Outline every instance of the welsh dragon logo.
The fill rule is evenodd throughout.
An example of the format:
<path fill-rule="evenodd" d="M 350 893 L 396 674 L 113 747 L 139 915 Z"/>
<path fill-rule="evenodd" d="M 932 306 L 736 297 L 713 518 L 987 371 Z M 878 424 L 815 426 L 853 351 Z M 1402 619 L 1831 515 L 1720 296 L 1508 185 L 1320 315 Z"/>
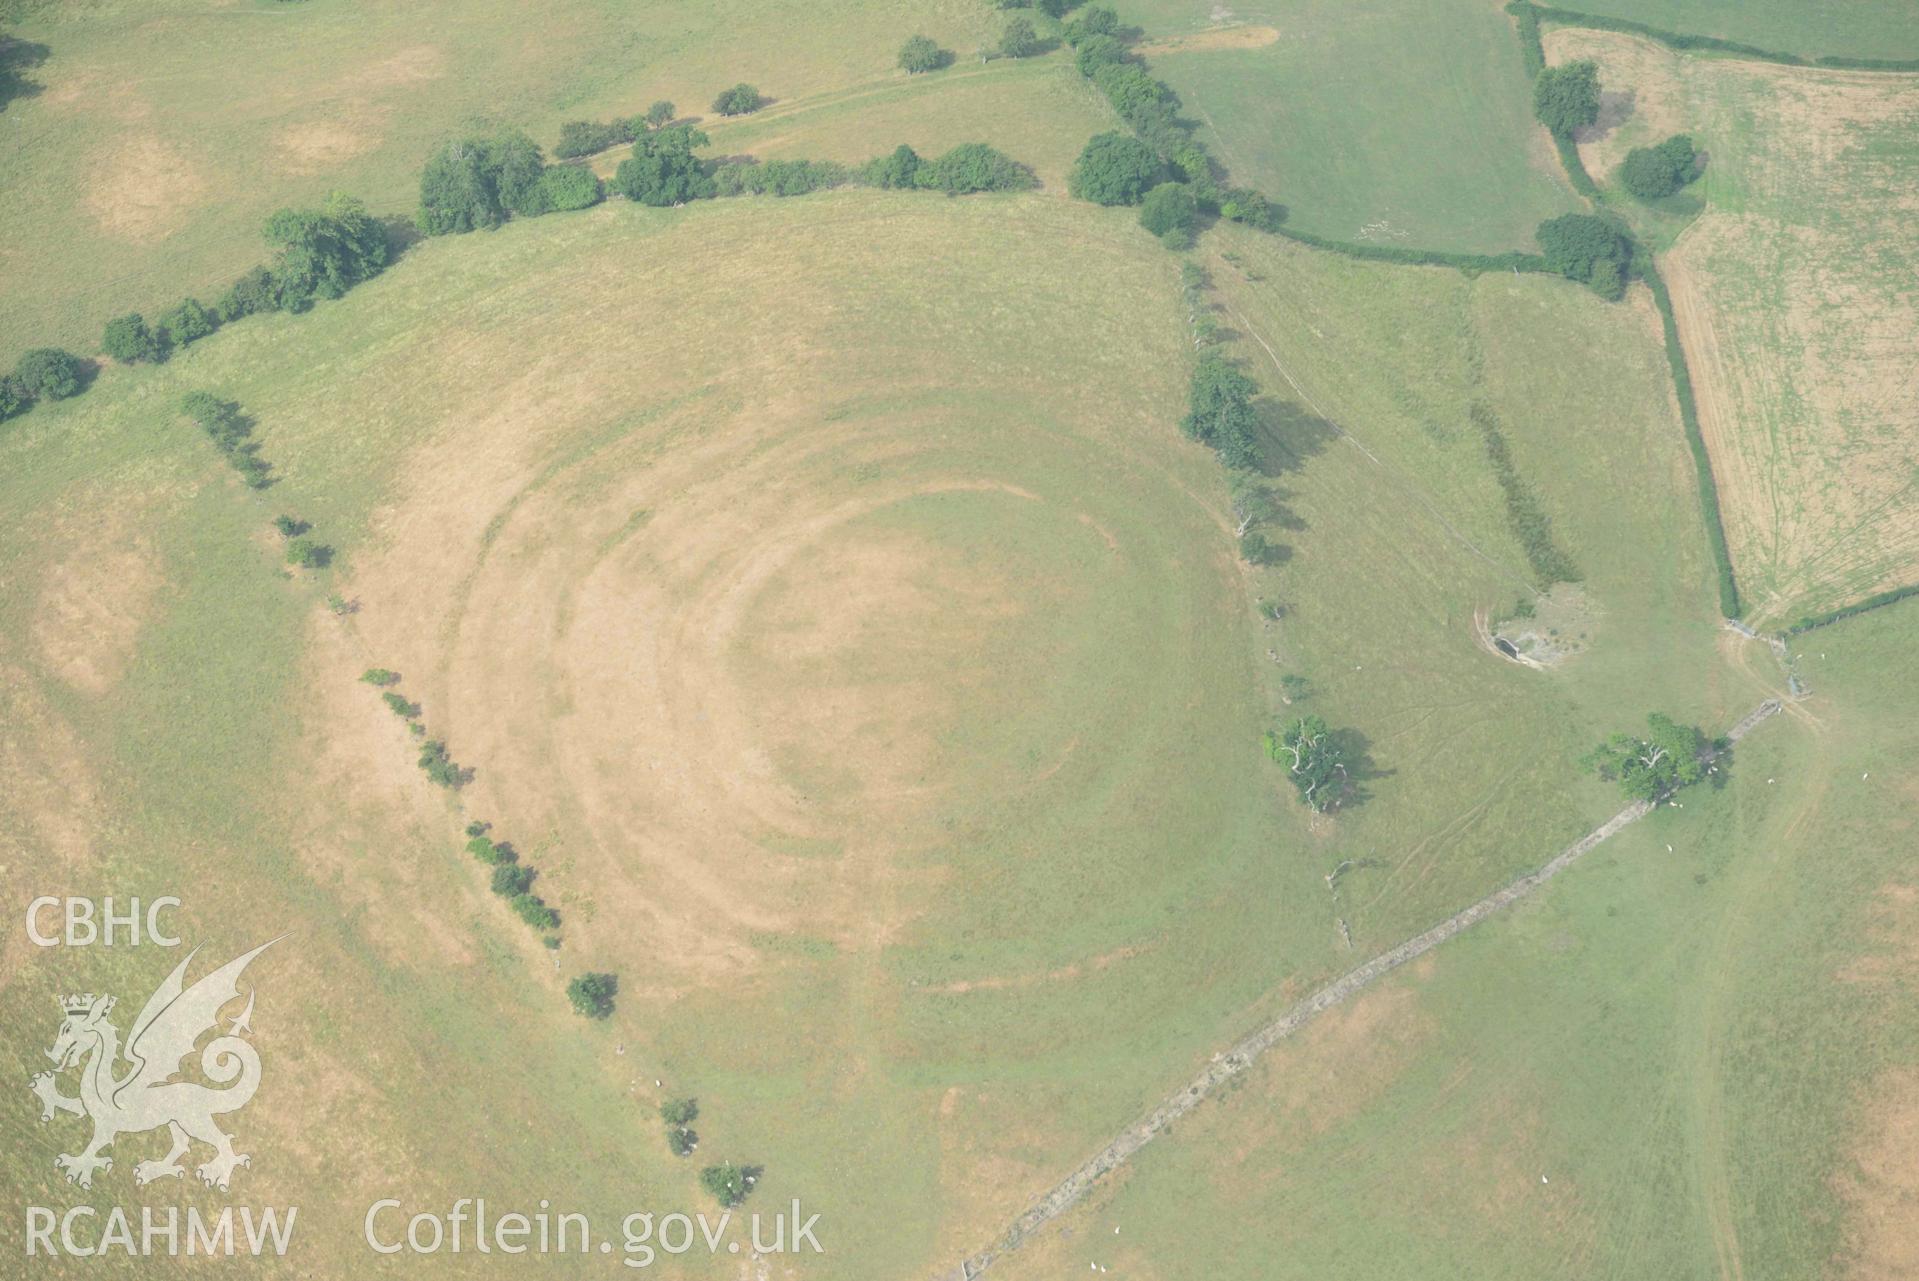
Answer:
<path fill-rule="evenodd" d="M 195 1170 L 204 1184 L 226 1191 L 235 1167 L 250 1165 L 250 1157 L 235 1151 L 231 1137 L 215 1124 L 215 1118 L 238 1111 L 252 1099 L 262 1076 L 258 1053 L 243 1037 L 254 1009 L 251 990 L 244 1010 L 201 1049 L 200 1071 L 220 1089 L 175 1078 L 205 1032 L 217 1030 L 221 1009 L 240 995 L 237 984 L 243 970 L 277 938 L 240 956 L 187 987 L 183 979 L 197 948 L 153 992 L 132 1025 L 123 1051 L 118 1030 L 108 1017 L 117 1002 L 111 995 L 78 995 L 61 998 L 63 1022 L 48 1055 L 57 1067 L 34 1076 L 29 1087 L 42 1103 L 42 1123 L 63 1112 L 92 1119 L 93 1136 L 81 1153 L 57 1155 L 54 1162 L 70 1182 L 89 1189 L 96 1171 L 110 1171 L 113 1159 L 101 1154 L 118 1136 L 167 1127 L 172 1145 L 163 1159 L 138 1162 L 133 1169 L 137 1185 L 185 1174 L 180 1162 L 194 1140 L 212 1147 L 215 1153 Z M 71 1098 L 59 1092 L 57 1076 L 79 1066 L 79 1095 Z"/>

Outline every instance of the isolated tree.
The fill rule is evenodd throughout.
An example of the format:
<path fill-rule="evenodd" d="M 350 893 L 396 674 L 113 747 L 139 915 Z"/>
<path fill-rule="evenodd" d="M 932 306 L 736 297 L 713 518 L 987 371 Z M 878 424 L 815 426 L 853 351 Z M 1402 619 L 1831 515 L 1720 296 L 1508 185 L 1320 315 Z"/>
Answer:
<path fill-rule="evenodd" d="M 722 1208 L 731 1208 L 741 1203 L 751 1191 L 761 1172 L 761 1166 L 740 1166 L 727 1161 L 719 1165 L 707 1167 L 701 1171 L 700 1179 L 703 1187 L 717 1199 Z"/>
<path fill-rule="evenodd" d="M 1570 138 L 1576 130 L 1594 123 L 1598 117 L 1600 94 L 1597 64 L 1588 59 L 1542 69 L 1536 78 L 1534 88 L 1534 110 L 1537 119 L 1556 135 Z"/>
<path fill-rule="evenodd" d="M 34 399 L 59 400 L 78 394 L 83 388 L 87 362 L 67 351 L 55 348 L 37 348 L 24 353 L 16 364 L 12 375 L 26 395 Z"/>
<path fill-rule="evenodd" d="M 211 334 L 218 326 L 218 317 L 196 299 L 187 298 L 161 315 L 155 324 L 166 341 L 173 346 L 184 346 Z"/>
<path fill-rule="evenodd" d="M 1237 469 L 1255 469 L 1260 460 L 1258 415 L 1252 403 L 1259 386 L 1217 352 L 1208 352 L 1197 364 L 1189 385 L 1189 410 L 1180 425 L 1186 436 L 1214 448 L 1225 465 Z"/>
<path fill-rule="evenodd" d="M 613 974 L 589 972 L 575 977 L 567 986 L 567 996 L 575 1012 L 589 1018 L 604 1019 L 613 1013 L 618 986 L 617 978 Z"/>
<path fill-rule="evenodd" d="M 1281 729 L 1267 732 L 1265 743 L 1269 757 L 1284 768 L 1305 803 L 1316 812 L 1324 812 L 1337 805 L 1349 778 L 1342 747 L 1323 719 L 1315 714 L 1293 719 Z"/>
<path fill-rule="evenodd" d="M 307 522 L 285 514 L 281 514 L 275 517 L 273 524 L 276 530 L 284 537 L 290 538 L 307 532 L 310 526 Z M 363 674 L 362 680 L 367 679 Z"/>
<path fill-rule="evenodd" d="M 1549 268 L 1567 278 L 1585 283 L 1603 296 L 1615 300 L 1623 293 L 1625 273 L 1631 259 L 1631 244 L 1614 223 L 1596 215 L 1568 214 L 1541 223 L 1535 232 Z"/>
<path fill-rule="evenodd" d="M 1139 219 L 1141 226 L 1156 236 L 1165 237 L 1171 233 L 1191 233 L 1198 213 L 1198 205 L 1189 187 L 1182 183 L 1169 182 L 1157 185 L 1148 192 L 1141 203 Z"/>
<path fill-rule="evenodd" d="M 707 135 L 687 125 L 672 125 L 651 133 L 635 141 L 632 157 L 622 162 L 615 174 L 614 187 L 631 200 L 658 208 L 714 195 L 714 183 L 693 151 L 710 143 Z"/>
<path fill-rule="evenodd" d="M 667 1129 L 666 1134 L 669 1149 L 675 1156 L 684 1157 L 689 1155 L 697 1148 L 698 1136 L 696 1131 L 686 1126 L 672 1126 Z"/>
<path fill-rule="evenodd" d="M 1109 206 L 1137 204 L 1163 171 L 1159 157 L 1139 139 L 1115 132 L 1097 134 L 1087 143 L 1069 176 L 1069 191 L 1076 197 Z"/>
<path fill-rule="evenodd" d="M 1582 759 L 1582 763 L 1604 779 L 1617 782 L 1626 797 L 1651 802 L 1703 779 L 1706 767 L 1704 738 L 1696 727 L 1680 724 L 1664 714 L 1654 713 L 1648 716 L 1648 733 L 1643 738 L 1621 732 L 1611 736 Z"/>
<path fill-rule="evenodd" d="M 1619 182 L 1629 193 L 1642 200 L 1654 200 L 1674 194 L 1693 179 L 1697 165 L 1697 154 L 1690 136 L 1674 135 L 1656 146 L 1632 149 L 1618 171 Z"/>
<path fill-rule="evenodd" d="M 684 1125 L 689 1124 L 698 1117 L 698 1104 L 696 1099 L 689 1098 L 667 1100 L 660 1105 L 660 1116 L 668 1125 Z"/>
<path fill-rule="evenodd" d="M 379 688 L 383 688 L 398 683 L 401 674 L 392 670 L 379 667 L 374 667 L 366 670 L 361 677 L 361 681 Z M 482 826 L 481 831 L 486 830 Z"/>
<path fill-rule="evenodd" d="M 899 52 L 898 65 L 909 74 L 919 74 L 938 70 L 949 61 L 948 55 L 931 39 L 922 35 L 914 35 L 905 42 Z"/>
<path fill-rule="evenodd" d="M 658 100 L 649 107 L 644 117 L 645 124 L 652 129 L 659 129 L 671 123 L 676 117 L 675 104 L 668 100 Z"/>
<path fill-rule="evenodd" d="M 1031 21 L 1023 16 L 1010 19 L 1003 30 L 999 44 L 999 51 L 1003 56 L 1014 59 L 1029 57 L 1041 52 L 1043 46 Z"/>
<path fill-rule="evenodd" d="M 729 117 L 752 113 L 764 106 L 766 101 L 755 86 L 743 82 L 721 92 L 714 101 L 712 109 L 720 115 Z"/>

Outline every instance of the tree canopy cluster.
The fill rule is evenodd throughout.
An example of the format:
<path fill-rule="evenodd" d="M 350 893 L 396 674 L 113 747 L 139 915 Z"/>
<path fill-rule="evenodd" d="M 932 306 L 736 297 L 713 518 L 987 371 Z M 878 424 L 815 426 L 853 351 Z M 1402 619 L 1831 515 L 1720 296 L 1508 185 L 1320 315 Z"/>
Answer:
<path fill-rule="evenodd" d="M 1584 214 L 1566 214 L 1541 223 L 1535 232 L 1549 269 L 1567 278 L 1585 283 L 1608 301 L 1622 297 L 1632 257 L 1632 243 L 1614 223 L 1600 216 Z"/>
<path fill-rule="evenodd" d="M 456 234 L 499 227 L 511 216 L 525 217 L 589 207 L 604 195 L 598 177 L 585 167 L 568 165 L 548 166 L 538 145 L 519 130 L 505 130 L 492 135 L 449 140 L 429 158 L 421 177 L 421 198 L 416 222 L 426 235 Z"/>
<path fill-rule="evenodd" d="M 632 142 L 647 130 L 660 128 L 672 122 L 676 114 L 675 104 L 667 100 L 661 100 L 652 104 L 644 114 L 605 122 L 569 121 L 562 125 L 559 140 L 551 152 L 556 159 L 573 159 Z"/>
<path fill-rule="evenodd" d="M 1598 118 L 1600 95 L 1597 64 L 1589 59 L 1543 68 L 1534 80 L 1534 115 L 1550 132 L 1569 139 L 1577 129 L 1593 124 Z"/>
<path fill-rule="evenodd" d="M 1254 381 L 1218 352 L 1209 352 L 1200 359 L 1192 375 L 1189 390 L 1189 410 L 1181 422 L 1181 429 L 1189 438 L 1212 447 L 1226 466 L 1233 469 L 1255 469 L 1260 461 L 1259 418 L 1252 402 L 1260 390 Z"/>
<path fill-rule="evenodd" d="M 1619 182 L 1628 192 L 1642 200 L 1654 200 L 1675 194 L 1694 179 L 1699 158 L 1689 135 L 1675 135 L 1654 146 L 1632 149 L 1618 171 Z"/>
<path fill-rule="evenodd" d="M 566 990 L 569 1001 L 576 1013 L 589 1018 L 604 1019 L 612 1014 L 618 987 L 617 977 L 612 974 L 589 972 L 578 976 L 569 982 Z"/>
<path fill-rule="evenodd" d="M 632 154 L 616 170 L 613 187 L 632 201 L 655 207 L 666 207 L 716 195 L 715 186 L 705 164 L 693 154 L 695 148 L 709 145 L 708 135 L 686 124 L 663 127 L 635 141 Z"/>
<path fill-rule="evenodd" d="M 0 422 L 25 412 L 37 401 L 65 399 L 78 394 L 85 389 L 91 362 L 64 350 L 56 348 L 37 348 L 23 353 L 11 373 L 0 377 Z"/>
<path fill-rule="evenodd" d="M 1706 743 L 1697 727 L 1680 724 L 1664 714 L 1654 713 L 1648 716 L 1648 733 L 1643 737 L 1625 733 L 1614 734 L 1583 758 L 1582 763 L 1604 779 L 1618 783 L 1624 796 L 1634 800 L 1656 801 L 1681 788 L 1703 780 L 1707 766 Z"/>
<path fill-rule="evenodd" d="M 1069 175 L 1068 186 L 1072 196 L 1108 206 L 1138 204 L 1166 170 L 1158 153 L 1138 138 L 1111 131 L 1093 136 L 1083 149 Z"/>

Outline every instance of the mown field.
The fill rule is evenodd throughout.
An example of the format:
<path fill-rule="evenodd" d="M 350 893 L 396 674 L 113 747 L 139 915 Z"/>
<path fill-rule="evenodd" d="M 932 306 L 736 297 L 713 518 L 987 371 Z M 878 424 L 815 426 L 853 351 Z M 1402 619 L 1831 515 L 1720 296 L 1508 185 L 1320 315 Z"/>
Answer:
<path fill-rule="evenodd" d="M 1104 114 L 1078 117 L 1036 78 L 997 79 L 994 96 L 954 93 L 948 111 L 930 116 L 866 116 L 875 133 L 850 137 L 844 99 L 855 92 L 891 93 L 908 82 L 894 62 L 905 37 L 923 32 L 960 57 L 952 72 L 979 69 L 976 50 L 997 39 L 1001 16 L 972 0 L 830 0 L 829 4 L 751 3 L 614 5 L 578 0 L 538 8 L 497 0 L 442 10 L 347 1 L 91 0 L 84 4 L 21 4 L 0 12 L 0 30 L 46 53 L 20 73 L 29 91 L 3 105 L 7 143 L 0 164 L 0 292 L 0 362 L 47 343 L 94 352 L 105 320 L 135 309 L 151 315 L 189 292 L 208 299 L 260 258 L 259 226 L 272 210 L 346 189 L 379 213 L 411 214 L 423 159 L 444 138 L 466 128 L 512 125 L 550 147 L 563 120 L 636 114 L 664 97 L 689 116 L 708 116 L 716 92 L 743 79 L 761 87 L 791 126 L 817 98 L 837 153 L 858 159 L 906 141 L 976 140 L 967 118 L 977 108 L 980 130 L 1011 153 L 1054 126 L 1084 137 Z"/>
<path fill-rule="evenodd" d="M 1551 59 L 1595 58 L 1609 92 L 1620 97 L 1617 126 L 1581 145 L 1589 170 L 1609 178 L 1629 148 L 1685 131 L 1709 157 L 1699 182 L 1676 198 L 1670 217 L 1689 221 L 1662 263 L 1673 293 L 1718 482 L 1735 571 L 1755 624 L 1777 626 L 1919 579 L 1919 450 L 1909 429 L 1919 366 L 1910 338 L 1916 318 L 1909 282 L 1919 258 L 1912 213 L 1919 208 L 1919 76 L 1810 70 L 1681 55 L 1635 37 L 1557 28 L 1546 35 Z"/>
<path fill-rule="evenodd" d="M 1681 34 L 1711 36 L 1810 59 L 1825 56 L 1896 59 L 1919 57 L 1919 7 L 1910 0 L 1830 0 L 1813 6 L 1772 0 L 1754 4 L 1745 0 L 1578 0 L 1557 7 L 1598 15 L 1626 19 Z"/>
<path fill-rule="evenodd" d="M 1352 4 L 1283 0 L 1231 7 L 1229 19 L 1203 0 L 1152 0 L 1119 6 L 1123 18 L 1143 28 L 1149 64 L 1180 94 L 1186 114 L 1202 124 L 1201 136 L 1238 180 L 1265 189 L 1288 208 L 1290 225 L 1338 240 L 1486 252 L 1530 248 L 1538 221 L 1577 208 L 1545 139 L 1531 119 L 1526 77 L 1509 20 L 1496 6 L 1456 0 L 1427 5 L 1378 0 Z"/>
<path fill-rule="evenodd" d="M 1235 1093 L 1208 1105 L 1069 1220 L 995 1270 L 1011 1278 L 1069 1275 L 1096 1264 L 1131 1277 L 1321 1277 L 1334 1270 L 1370 1277 L 1709 1276 L 1907 1276 L 1914 1249 L 1909 1137 L 1919 1096 L 1911 1065 L 1919 1040 L 1913 1005 L 1912 805 L 1919 792 L 1919 741 L 1914 738 L 1915 613 L 1894 609 L 1821 632 L 1800 657 L 1817 693 L 1745 741 L 1724 789 L 1703 789 L 1618 836 L 1541 897 L 1455 941 L 1270 1054 Z M 1753 645 L 1751 697 L 1767 683 L 1771 659 Z"/>

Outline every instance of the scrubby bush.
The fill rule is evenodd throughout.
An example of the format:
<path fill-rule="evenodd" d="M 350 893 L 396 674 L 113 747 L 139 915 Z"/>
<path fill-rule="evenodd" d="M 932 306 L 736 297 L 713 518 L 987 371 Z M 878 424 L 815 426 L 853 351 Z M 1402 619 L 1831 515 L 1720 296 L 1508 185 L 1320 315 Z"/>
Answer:
<path fill-rule="evenodd" d="M 1619 182 L 1628 192 L 1641 200 L 1653 200 L 1672 195 L 1693 180 L 1697 164 L 1697 153 L 1689 135 L 1674 135 L 1656 146 L 1632 149 L 1618 171 Z"/>
<path fill-rule="evenodd" d="M 1571 137 L 1576 130 L 1594 123 L 1598 116 L 1600 93 L 1597 64 L 1589 59 L 1545 68 L 1536 77 L 1534 87 L 1534 110 L 1536 118 L 1554 134 L 1563 137 Z"/>
<path fill-rule="evenodd" d="M 682 1098 L 665 1101 L 661 1104 L 659 1109 L 662 1120 L 670 1125 L 681 1126 L 689 1124 L 698 1117 L 698 1104 L 695 1098 Z"/>
<path fill-rule="evenodd" d="M 928 37 L 917 35 L 911 37 L 902 45 L 898 59 L 898 65 L 909 74 L 920 74 L 940 70 L 951 62 L 951 56 Z"/>
<path fill-rule="evenodd" d="M 614 1009 L 618 986 L 617 976 L 607 973 L 585 973 L 569 981 L 567 995 L 573 1009 L 583 1016 L 603 1020 L 610 1016 Z"/>
<path fill-rule="evenodd" d="M 1139 218 L 1141 226 L 1156 236 L 1164 238 L 1175 233 L 1189 237 L 1198 214 L 1198 207 L 1189 187 L 1181 183 L 1167 182 L 1154 187 L 1146 195 L 1141 204 Z"/>
<path fill-rule="evenodd" d="M 1108 6 L 1088 6 L 1073 20 L 1063 27 L 1062 36 L 1068 43 L 1077 47 L 1089 39 L 1099 37 L 1113 38 L 1119 35 L 1119 20 L 1117 12 Z"/>
<path fill-rule="evenodd" d="M 219 322 L 217 316 L 196 299 L 187 298 L 159 316 L 157 327 L 167 342 L 176 347 L 183 347 L 214 332 Z"/>
<path fill-rule="evenodd" d="M 807 160 L 776 160 L 724 165 L 712 172 L 714 194 L 721 196 L 756 194 L 779 196 L 799 195 L 840 185 L 848 179 L 847 168 L 834 162 Z"/>
<path fill-rule="evenodd" d="M 527 216 L 584 209 L 600 203 L 604 196 L 603 185 L 597 175 L 584 166 L 557 165 L 545 169 L 519 212 Z"/>
<path fill-rule="evenodd" d="M 665 207 L 715 195 L 716 186 L 692 151 L 710 141 L 704 133 L 683 124 L 660 129 L 636 141 L 632 156 L 622 162 L 615 174 L 614 187 L 629 199 L 648 206 Z"/>
<path fill-rule="evenodd" d="M 595 153 L 614 146 L 632 142 L 646 123 L 642 118 L 636 117 L 603 122 L 571 121 L 562 124 L 559 140 L 552 153 L 557 159 L 572 159 Z"/>
<path fill-rule="evenodd" d="M 285 549 L 287 563 L 306 569 L 317 569 L 326 567 L 331 561 L 332 549 L 309 538 L 300 536 L 289 539 Z"/>
<path fill-rule="evenodd" d="M 669 100 L 659 100 L 651 104 L 644 116 L 645 124 L 652 129 L 658 129 L 672 123 L 676 116 L 675 104 Z"/>
<path fill-rule="evenodd" d="M 1631 244 L 1613 223 L 1594 215 L 1568 214 L 1541 223 L 1535 232 L 1549 269 L 1565 277 L 1587 284 L 1603 297 L 1615 300 L 1623 294 L 1626 270 L 1631 258 Z"/>
<path fill-rule="evenodd" d="M 446 788 L 456 790 L 465 784 L 471 777 L 471 772 L 452 761 L 443 742 L 438 740 L 428 740 L 423 744 L 418 764 L 432 782 Z"/>
<path fill-rule="evenodd" d="M 24 413 L 33 405 L 33 397 L 18 377 L 13 374 L 0 375 L 0 421 L 4 421 Z"/>
<path fill-rule="evenodd" d="M 1087 143 L 1069 176 L 1068 189 L 1076 197 L 1109 206 L 1137 204 L 1163 172 L 1163 166 L 1157 154 L 1141 140 L 1115 132 L 1107 132 L 1095 136 Z"/>
<path fill-rule="evenodd" d="M 64 350 L 55 348 L 40 348 L 26 351 L 17 362 L 12 376 L 29 399 L 59 400 L 74 396 L 83 389 L 88 364 L 82 358 Z"/>
<path fill-rule="evenodd" d="M 1262 193 L 1255 189 L 1235 187 L 1220 193 L 1218 203 L 1219 215 L 1229 220 L 1262 229 L 1269 229 L 1277 220 L 1277 212 Z"/>
<path fill-rule="evenodd" d="M 403 695 L 388 689 L 382 696 L 382 700 L 395 714 L 409 720 L 418 717 L 421 712 L 421 706 L 408 700 Z"/>
<path fill-rule="evenodd" d="M 726 1162 L 719 1165 L 707 1167 L 701 1171 L 700 1179 L 703 1187 L 717 1199 L 722 1208 L 731 1208 L 741 1203 L 751 1191 L 762 1171 L 759 1166 L 741 1166 Z"/>
<path fill-rule="evenodd" d="M 1090 79 L 1094 77 L 1103 66 L 1124 63 L 1128 58 L 1126 48 L 1119 40 L 1109 35 L 1094 35 L 1079 41 L 1075 54 L 1075 66 L 1081 75 Z"/>
<path fill-rule="evenodd" d="M 164 337 L 151 329 L 139 312 L 112 319 L 105 326 L 102 348 L 111 358 L 124 363 L 164 361 L 168 353 L 168 345 Z"/>
<path fill-rule="evenodd" d="M 216 309 L 220 320 L 225 324 L 249 315 L 279 310 L 279 293 L 271 272 L 266 267 L 256 266 L 245 273 L 230 286 L 216 302 Z"/>
<path fill-rule="evenodd" d="M 1042 52 L 1044 47 L 1031 21 L 1024 17 L 1014 17 L 1007 22 L 999 42 L 999 51 L 1005 57 L 1018 59 L 1028 57 Z"/>
<path fill-rule="evenodd" d="M 400 674 L 394 670 L 378 667 L 374 667 L 366 670 L 361 676 L 360 680 L 376 687 L 383 688 L 396 684 L 400 679 Z"/>
<path fill-rule="evenodd" d="M 917 174 L 923 163 L 920 156 L 910 146 L 902 144 L 891 153 L 868 162 L 860 171 L 860 180 L 867 185 L 885 189 L 909 188 L 917 185 Z"/>
<path fill-rule="evenodd" d="M 684 1157 L 689 1155 L 697 1148 L 698 1138 L 697 1132 L 686 1126 L 673 1126 L 668 1129 L 666 1133 L 669 1150 L 676 1156 Z"/>
<path fill-rule="evenodd" d="M 273 524 L 276 530 L 284 537 L 290 538 L 307 532 L 310 528 L 310 523 L 287 515 L 283 514 L 275 517 Z"/>
<path fill-rule="evenodd" d="M 750 114 L 762 108 L 767 101 L 755 86 L 743 82 L 721 92 L 713 102 L 712 109 L 720 115 L 728 117 Z"/>
<path fill-rule="evenodd" d="M 490 881 L 491 892 L 500 896 L 510 898 L 527 893 L 536 875 L 532 869 L 515 863 L 503 863 L 495 866 Z"/>
<path fill-rule="evenodd" d="M 489 822 L 475 819 L 471 821 L 465 826 L 464 833 L 470 838 L 484 835 L 492 827 Z"/>
<path fill-rule="evenodd" d="M 1182 420 L 1181 429 L 1189 438 L 1214 448 L 1225 465 L 1236 469 L 1256 467 L 1260 459 L 1258 417 L 1252 403 L 1259 391 L 1257 384 L 1216 351 L 1201 357 L 1189 384 L 1189 411 Z"/>
<path fill-rule="evenodd" d="M 536 929 L 546 930 L 557 929 L 561 922 L 559 914 L 538 896 L 530 893 L 523 892 L 512 897 L 510 905 L 516 914 L 529 925 Z"/>
<path fill-rule="evenodd" d="M 984 142 L 958 145 L 931 161 L 922 163 L 915 174 L 916 185 L 954 196 L 989 191 L 1020 190 L 1036 185 L 1029 169 Z"/>

